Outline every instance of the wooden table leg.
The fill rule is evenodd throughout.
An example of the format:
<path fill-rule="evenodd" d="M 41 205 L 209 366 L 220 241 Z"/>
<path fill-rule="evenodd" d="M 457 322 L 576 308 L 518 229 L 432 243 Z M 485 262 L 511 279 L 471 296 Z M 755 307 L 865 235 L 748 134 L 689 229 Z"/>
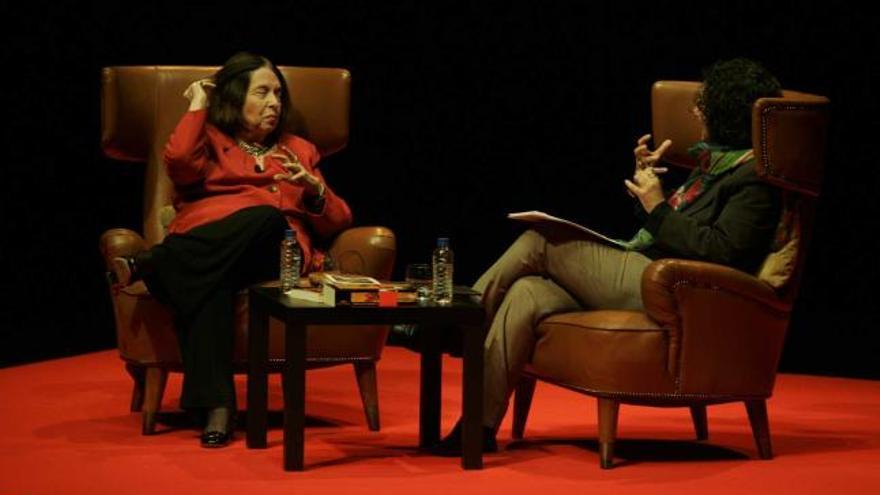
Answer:
<path fill-rule="evenodd" d="M 249 297 L 248 357 L 247 396 L 247 421 L 246 444 L 247 448 L 267 448 L 267 419 L 268 399 L 267 395 L 268 383 L 267 369 L 268 363 L 268 316 L 263 305 L 258 300 L 252 293 Z"/>
<path fill-rule="evenodd" d="M 305 388 L 306 338 L 306 328 L 304 324 L 288 320 L 286 324 L 285 345 L 285 363 L 283 373 L 284 416 L 283 452 L 284 462 L 284 469 L 288 471 L 300 471 L 304 469 Z"/>
<path fill-rule="evenodd" d="M 423 326 L 420 330 L 422 334 L 422 341 L 420 371 L 419 437 L 419 448 L 428 448 L 436 444 L 440 438 L 441 398 L 442 355 L 441 350 L 439 329 Z"/>
<path fill-rule="evenodd" d="M 481 469 L 483 465 L 482 453 L 483 415 L 483 379 L 484 343 L 485 337 L 481 326 L 474 328 L 466 328 L 464 332 L 463 354 L 462 399 L 463 406 L 462 429 L 462 468 L 467 469 Z"/>

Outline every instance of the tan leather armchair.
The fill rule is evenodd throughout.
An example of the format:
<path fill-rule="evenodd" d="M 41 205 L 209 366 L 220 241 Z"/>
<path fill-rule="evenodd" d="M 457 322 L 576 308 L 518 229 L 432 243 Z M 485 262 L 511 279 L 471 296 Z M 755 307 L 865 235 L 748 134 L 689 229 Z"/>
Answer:
<path fill-rule="evenodd" d="M 173 187 L 161 162 L 163 148 L 172 130 L 188 106 L 181 94 L 192 81 L 212 75 L 217 67 L 138 66 L 104 68 L 102 83 L 102 148 L 107 156 L 120 160 L 146 162 L 144 190 L 143 235 L 124 229 L 107 230 L 101 237 L 100 248 L 108 267 L 113 257 L 130 254 L 160 242 L 173 215 L 172 198 Z M 151 296 L 143 283 L 139 282 L 117 293 L 111 290 L 119 351 L 134 382 L 131 411 L 142 411 L 142 433 L 152 435 L 169 371 L 183 371 L 171 313 Z M 313 142 L 325 157 L 343 148 L 347 143 L 349 131 L 350 75 L 345 69 L 280 67 L 289 85 L 293 106 L 291 130 Z M 309 331 L 308 366 L 312 368 L 352 363 L 354 368 L 369 428 L 379 430 L 376 363 L 380 358 L 388 332 L 388 326 L 342 326 L 317 332 Z M 390 277 L 396 252 L 396 241 L 393 232 L 383 227 L 360 227 L 346 230 L 333 241 L 329 251 L 340 270 L 386 279 Z M 236 372 L 246 372 L 247 301 L 243 292 L 236 302 L 236 340 L 234 355 Z M 273 320 L 270 330 L 270 361 L 277 372 L 283 364 L 283 325 Z"/>
<path fill-rule="evenodd" d="M 730 402 L 744 402 L 761 459 L 772 458 L 766 400 L 771 396 L 785 336 L 804 265 L 825 158 L 829 100 L 823 97 L 785 90 L 783 98 L 762 98 L 753 106 L 753 140 L 757 170 L 764 179 L 782 189 L 795 233 L 780 251 L 771 254 L 758 276 L 715 264 L 674 259 L 655 260 L 646 270 L 641 281 L 645 311 L 586 311 L 552 315 L 537 325 L 538 341 L 525 377 L 518 386 L 514 402 L 513 438 L 522 438 L 537 378 L 598 399 L 598 424 L 601 468 L 612 467 L 619 405 L 624 404 L 664 407 L 690 407 L 698 441 L 708 439 L 706 406 Z M 655 83 L 652 92 L 653 139 L 657 144 L 668 138 L 674 142 L 666 157 L 671 164 L 693 167 L 685 148 L 700 138 L 700 124 L 690 113 L 700 83 L 667 81 Z"/>

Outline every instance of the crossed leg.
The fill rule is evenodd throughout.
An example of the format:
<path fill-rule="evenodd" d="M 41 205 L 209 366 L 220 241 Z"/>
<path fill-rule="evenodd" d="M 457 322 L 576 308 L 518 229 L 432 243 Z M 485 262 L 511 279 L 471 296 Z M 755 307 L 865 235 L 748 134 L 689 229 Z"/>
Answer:
<path fill-rule="evenodd" d="M 492 321 L 485 344 L 484 401 L 484 426 L 497 429 L 506 412 L 509 398 L 523 369 L 530 359 L 538 338 L 534 329 L 542 319 L 552 314 L 585 308 L 620 309 L 642 309 L 641 288 L 641 275 L 651 260 L 640 253 L 623 250 L 590 241 L 530 230 L 521 235 L 496 262 L 480 278 L 473 287 L 483 293 L 483 302 Z"/>

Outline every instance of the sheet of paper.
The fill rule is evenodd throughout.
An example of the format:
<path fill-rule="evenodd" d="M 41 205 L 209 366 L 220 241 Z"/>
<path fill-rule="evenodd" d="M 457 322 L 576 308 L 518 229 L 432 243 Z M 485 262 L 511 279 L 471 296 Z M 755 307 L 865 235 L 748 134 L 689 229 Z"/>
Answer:
<path fill-rule="evenodd" d="M 515 220 L 534 223 L 554 223 L 568 226 L 586 234 L 620 248 L 624 248 L 625 244 L 619 240 L 610 238 L 593 230 L 579 224 L 535 210 L 532 211 L 518 212 L 508 214 L 508 218 Z"/>

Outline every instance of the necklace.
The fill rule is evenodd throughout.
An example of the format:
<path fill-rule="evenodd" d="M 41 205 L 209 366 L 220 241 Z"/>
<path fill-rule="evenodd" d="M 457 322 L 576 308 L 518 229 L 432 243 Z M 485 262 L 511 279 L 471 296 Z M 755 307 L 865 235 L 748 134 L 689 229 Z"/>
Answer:
<path fill-rule="evenodd" d="M 248 154 L 255 157 L 260 157 L 264 155 L 270 151 L 274 146 L 266 146 L 258 144 L 251 144 L 240 139 L 236 141 L 240 148 Z"/>
<path fill-rule="evenodd" d="M 254 158 L 255 162 L 254 168 L 257 173 L 261 173 L 265 171 L 264 159 L 266 154 L 272 150 L 275 146 L 265 146 L 257 144 L 248 143 L 238 138 L 237 142 L 238 146 L 246 153 Z"/>

